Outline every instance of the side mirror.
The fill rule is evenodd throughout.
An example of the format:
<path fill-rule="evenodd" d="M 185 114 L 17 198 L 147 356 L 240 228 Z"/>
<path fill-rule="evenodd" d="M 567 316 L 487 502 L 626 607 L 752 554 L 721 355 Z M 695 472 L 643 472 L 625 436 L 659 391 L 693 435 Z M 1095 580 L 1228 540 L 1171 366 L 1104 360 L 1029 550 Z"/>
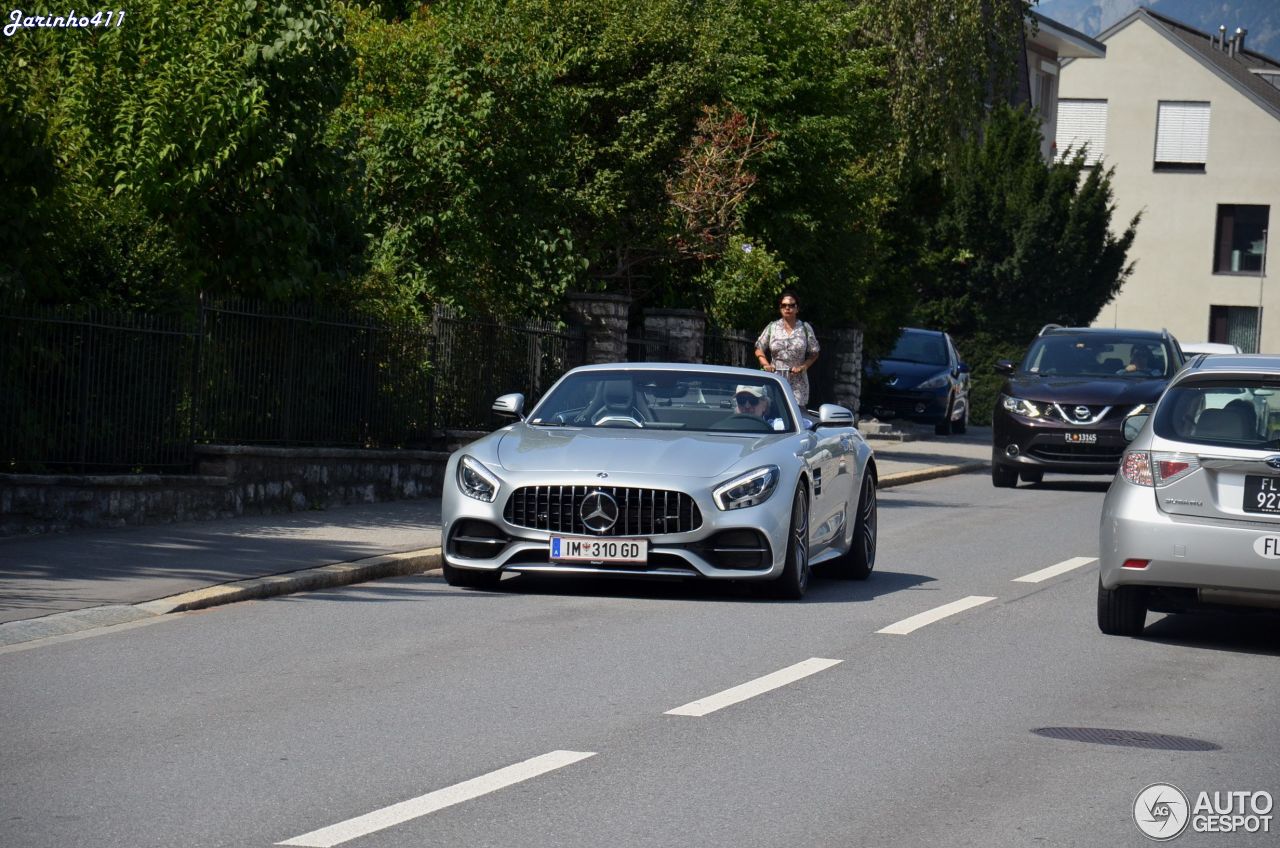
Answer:
<path fill-rule="evenodd" d="M 994 372 L 1011 376 L 1014 372 L 1014 363 L 1009 360 L 1002 359 L 997 361 L 993 366 Z"/>
<path fill-rule="evenodd" d="M 970 367 L 966 362 L 961 362 L 958 367 L 959 373 L 971 373 Z"/>
<path fill-rule="evenodd" d="M 854 416 L 848 408 L 833 404 L 822 404 L 818 411 L 819 415 L 818 426 L 854 426 Z"/>
<path fill-rule="evenodd" d="M 1122 428 L 1123 437 L 1126 442 L 1130 442 L 1137 437 L 1150 417 L 1150 413 L 1139 413 L 1128 417 L 1123 421 Z"/>
<path fill-rule="evenodd" d="M 523 393 L 514 393 L 501 396 L 496 399 L 492 406 L 492 411 L 505 417 L 517 417 L 523 420 L 523 407 L 525 399 Z"/>

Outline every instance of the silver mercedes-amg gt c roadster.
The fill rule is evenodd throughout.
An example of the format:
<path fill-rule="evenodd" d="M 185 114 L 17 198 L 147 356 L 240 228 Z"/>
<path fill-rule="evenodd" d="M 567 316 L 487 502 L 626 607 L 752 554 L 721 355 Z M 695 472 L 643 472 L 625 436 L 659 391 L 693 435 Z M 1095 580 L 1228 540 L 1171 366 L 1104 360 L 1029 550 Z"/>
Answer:
<path fill-rule="evenodd" d="M 523 394 L 498 397 L 493 410 L 518 420 L 453 453 L 443 481 L 443 571 L 450 585 L 494 588 L 504 573 L 585 575 L 753 581 L 777 598 L 800 599 L 809 585 L 812 565 L 843 578 L 865 579 L 874 568 L 877 534 L 876 470 L 873 454 L 847 408 L 825 403 L 815 414 L 800 409 L 786 380 L 774 374 L 743 368 L 657 363 L 589 365 L 567 372 L 526 415 Z"/>

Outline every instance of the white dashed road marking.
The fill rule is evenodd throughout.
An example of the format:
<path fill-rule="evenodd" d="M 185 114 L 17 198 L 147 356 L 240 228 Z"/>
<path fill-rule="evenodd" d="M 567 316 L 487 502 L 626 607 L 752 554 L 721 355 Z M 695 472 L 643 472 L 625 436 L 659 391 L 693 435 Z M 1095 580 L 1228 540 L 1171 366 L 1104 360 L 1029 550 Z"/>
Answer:
<path fill-rule="evenodd" d="M 970 596 L 908 618 L 877 631 L 877 633 L 900 635 L 906 635 L 920 628 L 955 614 L 991 601 L 996 598 L 985 596 Z"/>
<path fill-rule="evenodd" d="M 1014 579 L 1013 582 L 1037 583 L 1089 564 L 1097 562 L 1097 558 L 1087 557 L 1075 557 L 1054 565 Z"/>
<path fill-rule="evenodd" d="M 572 764 L 595 755 L 595 752 L 562 751 L 554 751 L 436 791 L 327 827 L 275 844 L 283 846 L 304 846 L 308 848 L 329 848 L 359 837 L 394 826 L 453 805 L 475 798 Z"/>
<path fill-rule="evenodd" d="M 700 717 L 804 678 L 843 662 L 835 659 L 812 658 L 756 679 L 668 711 L 664 714 Z"/>

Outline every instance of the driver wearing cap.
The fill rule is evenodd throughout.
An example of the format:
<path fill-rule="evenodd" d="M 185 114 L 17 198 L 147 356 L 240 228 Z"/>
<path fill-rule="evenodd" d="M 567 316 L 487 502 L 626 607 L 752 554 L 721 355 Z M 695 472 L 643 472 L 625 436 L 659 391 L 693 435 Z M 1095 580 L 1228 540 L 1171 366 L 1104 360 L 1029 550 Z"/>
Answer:
<path fill-rule="evenodd" d="M 735 409 L 737 413 L 753 415 L 768 420 L 769 400 L 765 393 L 763 386 L 738 385 L 734 394 Z"/>

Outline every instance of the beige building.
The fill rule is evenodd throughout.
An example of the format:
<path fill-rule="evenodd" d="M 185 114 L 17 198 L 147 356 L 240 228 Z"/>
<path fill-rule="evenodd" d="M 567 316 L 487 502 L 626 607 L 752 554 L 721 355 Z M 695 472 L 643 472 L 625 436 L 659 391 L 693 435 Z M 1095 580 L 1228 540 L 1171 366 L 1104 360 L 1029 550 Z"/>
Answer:
<path fill-rule="evenodd" d="M 1280 204 L 1280 62 L 1246 49 L 1247 31 L 1207 34 L 1146 9 L 1139 9 L 1097 37 L 1107 47 L 1105 60 L 1065 63 L 1060 73 L 1056 147 L 1059 154 L 1088 142 L 1089 160 L 1114 169 L 1115 210 L 1111 226 L 1119 232 L 1138 211 L 1143 215 L 1130 256 L 1135 270 L 1116 300 L 1104 308 L 1095 325 L 1168 329 L 1184 343 L 1211 341 L 1234 343 L 1247 351 L 1256 350 L 1259 324 L 1262 351 L 1280 352 L 1280 281 L 1267 274 L 1280 250 L 1275 232 Z"/>

